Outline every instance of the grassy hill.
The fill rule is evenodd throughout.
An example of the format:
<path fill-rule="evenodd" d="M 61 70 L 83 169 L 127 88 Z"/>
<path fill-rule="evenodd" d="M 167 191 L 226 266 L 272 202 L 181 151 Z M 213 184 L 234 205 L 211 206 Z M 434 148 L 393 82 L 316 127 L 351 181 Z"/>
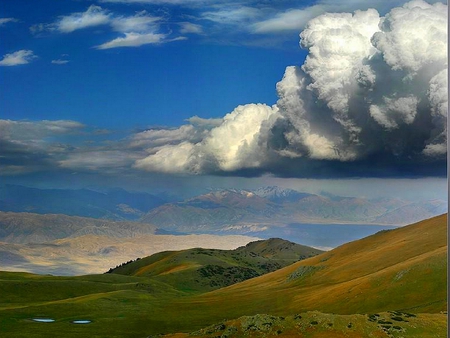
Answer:
<path fill-rule="evenodd" d="M 181 290 L 203 292 L 209 291 L 233 284 L 274 271 L 298 261 L 323 253 L 323 251 L 280 239 L 271 239 L 252 242 L 242 247 L 232 250 L 203 249 L 199 248 L 179 251 L 163 252 L 121 266 L 115 269 L 110 270 L 110 273 L 126 275 L 151 277 L 156 280 L 167 283 Z"/>
<path fill-rule="evenodd" d="M 443 215 L 402 228 L 381 232 L 363 239 L 349 243 L 318 256 L 295 263 L 278 271 L 200 296 L 189 302 L 200 305 L 205 303 L 212 307 L 220 305 L 222 315 L 235 312 L 237 308 L 244 314 L 269 313 L 283 315 L 301 311 L 316 310 L 326 312 L 343 314 L 364 313 L 393 310 L 434 313 L 447 309 L 447 215 Z"/>
<path fill-rule="evenodd" d="M 8 337 L 45 337 L 52 336 L 75 337 L 145 337 L 162 333 L 194 332 L 201 337 L 221 336 L 230 327 L 229 337 L 260 336 L 348 337 L 445 337 L 447 328 L 446 315 L 439 312 L 447 310 L 447 214 L 398 229 L 381 232 L 358 241 L 352 242 L 320 255 L 303 260 L 268 274 L 210 292 L 199 294 L 179 290 L 151 275 L 131 276 L 114 274 L 74 277 L 60 277 L 0 272 L 0 335 Z M 55 323 L 34 323 L 31 318 L 54 318 Z M 88 325 L 75 325 L 70 322 L 77 319 L 88 319 L 93 322 Z M 261 331 L 269 325 L 274 331 Z M 210 325 L 219 325 L 212 333 Z M 185 334 L 178 334 L 171 337 L 185 337 Z"/>

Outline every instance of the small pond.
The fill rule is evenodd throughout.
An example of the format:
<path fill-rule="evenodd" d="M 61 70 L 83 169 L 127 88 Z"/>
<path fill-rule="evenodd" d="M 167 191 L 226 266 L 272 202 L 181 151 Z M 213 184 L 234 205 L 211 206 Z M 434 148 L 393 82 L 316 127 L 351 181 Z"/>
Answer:
<path fill-rule="evenodd" d="M 91 322 L 91 320 L 75 320 L 71 322 L 74 324 L 90 324 Z"/>
<path fill-rule="evenodd" d="M 33 318 L 32 320 L 36 322 L 40 322 L 47 323 L 53 322 L 56 320 L 49 318 Z"/>

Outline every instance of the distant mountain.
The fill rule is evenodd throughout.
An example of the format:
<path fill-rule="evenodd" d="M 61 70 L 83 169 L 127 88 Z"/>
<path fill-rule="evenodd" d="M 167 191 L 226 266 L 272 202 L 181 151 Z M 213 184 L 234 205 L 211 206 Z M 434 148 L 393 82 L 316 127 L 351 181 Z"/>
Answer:
<path fill-rule="evenodd" d="M 66 215 L 107 219 L 112 220 L 137 220 L 151 209 L 166 203 L 166 201 L 156 196 L 145 193 L 129 192 L 122 189 L 115 189 L 105 192 L 101 192 L 85 189 L 74 190 L 66 189 L 40 189 L 8 184 L 0 186 L 0 211 L 23 212 L 30 212 L 42 214 L 66 214 Z"/>
<path fill-rule="evenodd" d="M 210 232 L 221 231 L 233 233 L 242 233 L 259 232 L 278 227 L 284 227 L 293 223 L 340 224 L 348 223 L 363 224 L 403 225 L 438 215 L 447 211 L 447 202 L 439 200 L 425 201 L 419 203 L 396 199 L 371 199 L 351 197 L 323 196 L 298 192 L 294 190 L 275 187 L 265 187 L 254 191 L 236 190 L 224 190 L 212 192 L 192 198 L 182 202 L 169 203 L 153 209 L 143 216 L 140 221 L 156 224 L 161 229 L 186 232 Z"/>
<path fill-rule="evenodd" d="M 273 216 L 279 212 L 280 206 L 277 204 L 252 192 L 237 190 L 223 190 L 212 192 L 192 198 L 182 202 L 165 204 L 152 210 L 140 219 L 141 222 L 147 222 L 158 224 L 161 229 L 185 232 L 198 232 L 215 230 L 219 230 L 224 227 L 237 224 L 244 222 L 250 222 L 265 223 L 270 222 Z"/>
<path fill-rule="evenodd" d="M 256 195 L 267 199 L 273 202 L 277 203 L 296 202 L 304 198 L 309 196 L 313 196 L 312 194 L 300 192 L 290 189 L 284 189 L 279 187 L 273 186 L 263 187 L 257 189 L 253 191 Z"/>
<path fill-rule="evenodd" d="M 377 217 L 376 222 L 380 224 L 396 224 L 412 223 L 420 219 L 426 218 L 430 218 L 436 215 L 439 215 L 447 212 L 447 204 L 440 200 L 432 200 L 425 203 L 413 203 L 402 206 L 394 210 L 379 217 Z"/>
<path fill-rule="evenodd" d="M 44 243 L 59 239 L 70 237 L 77 237 L 85 235 L 100 235 L 114 238 L 133 237 L 145 234 L 156 234 L 157 228 L 153 225 L 148 223 L 128 222 L 119 222 L 89 218 L 54 214 L 48 214 L 44 215 L 29 213 L 0 212 L 0 242 L 27 244 L 25 243 Z"/>
<path fill-rule="evenodd" d="M 232 250 L 203 249 L 199 248 L 173 252 L 163 252 L 135 261 L 126 263 L 109 271 L 109 273 L 140 277 L 150 277 L 173 286 L 177 289 L 188 291 L 205 292 L 234 284 L 282 268 L 300 260 L 315 256 L 323 252 L 319 250 L 280 239 L 268 239 L 249 243 L 245 246 Z"/>

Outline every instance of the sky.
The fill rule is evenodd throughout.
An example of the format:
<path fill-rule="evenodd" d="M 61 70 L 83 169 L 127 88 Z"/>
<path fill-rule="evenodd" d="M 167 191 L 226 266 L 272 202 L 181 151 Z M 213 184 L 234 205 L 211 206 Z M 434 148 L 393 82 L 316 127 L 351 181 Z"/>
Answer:
<path fill-rule="evenodd" d="M 447 198 L 447 68 L 447 4 L 439 1 L 323 0 L 314 1 L 126 0 L 0 1 L 0 178 L 2 182 L 42 187 L 120 187 L 132 190 L 169 190 L 193 194 L 207 188 L 255 188 L 266 185 L 277 185 L 315 193 L 323 191 L 344 195 L 378 197 Z"/>

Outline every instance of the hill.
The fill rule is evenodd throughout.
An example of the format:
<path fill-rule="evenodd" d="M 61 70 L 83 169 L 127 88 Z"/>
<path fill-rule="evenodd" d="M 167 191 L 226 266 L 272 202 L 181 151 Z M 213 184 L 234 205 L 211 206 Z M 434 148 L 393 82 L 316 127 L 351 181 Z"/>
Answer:
<path fill-rule="evenodd" d="M 213 308 L 220 303 L 221 315 L 227 317 L 229 313 L 236 313 L 237 308 L 244 315 L 266 312 L 280 315 L 311 310 L 342 314 L 366 313 L 393 310 L 434 313 L 445 310 L 447 305 L 447 215 L 442 215 L 431 219 L 393 230 L 383 231 L 363 239 L 346 244 L 321 255 L 301 261 L 272 273 L 200 296 L 195 300 L 190 300 L 190 306 L 205 304 Z"/>
<path fill-rule="evenodd" d="M 196 248 L 180 251 L 162 252 L 121 266 L 110 270 L 109 273 L 126 275 L 151 277 L 156 280 L 169 284 L 180 290 L 187 291 L 206 292 L 236 283 L 271 272 L 303 259 L 318 255 L 324 251 L 301 245 L 280 239 L 270 239 L 252 242 L 234 250 L 224 250 Z"/>
<path fill-rule="evenodd" d="M 393 230 L 383 231 L 363 239 L 343 245 L 333 250 L 298 262 L 270 273 L 206 293 L 196 294 L 175 288 L 150 276 L 132 276 L 113 274 L 73 277 L 40 276 L 17 273 L 0 273 L 0 321 L 2 333 L 9 337 L 46 337 L 50 335 L 69 337 L 146 337 L 163 333 L 183 332 L 170 337 L 185 337 L 188 331 L 200 337 L 233 336 L 265 337 L 280 336 L 328 337 L 332 334 L 337 337 L 445 337 L 447 329 L 446 315 L 447 305 L 447 214 L 428 220 Z M 56 321 L 50 324 L 33 322 L 32 318 L 52 318 Z M 92 320 L 92 324 L 83 326 L 71 324 L 76 319 Z"/>

